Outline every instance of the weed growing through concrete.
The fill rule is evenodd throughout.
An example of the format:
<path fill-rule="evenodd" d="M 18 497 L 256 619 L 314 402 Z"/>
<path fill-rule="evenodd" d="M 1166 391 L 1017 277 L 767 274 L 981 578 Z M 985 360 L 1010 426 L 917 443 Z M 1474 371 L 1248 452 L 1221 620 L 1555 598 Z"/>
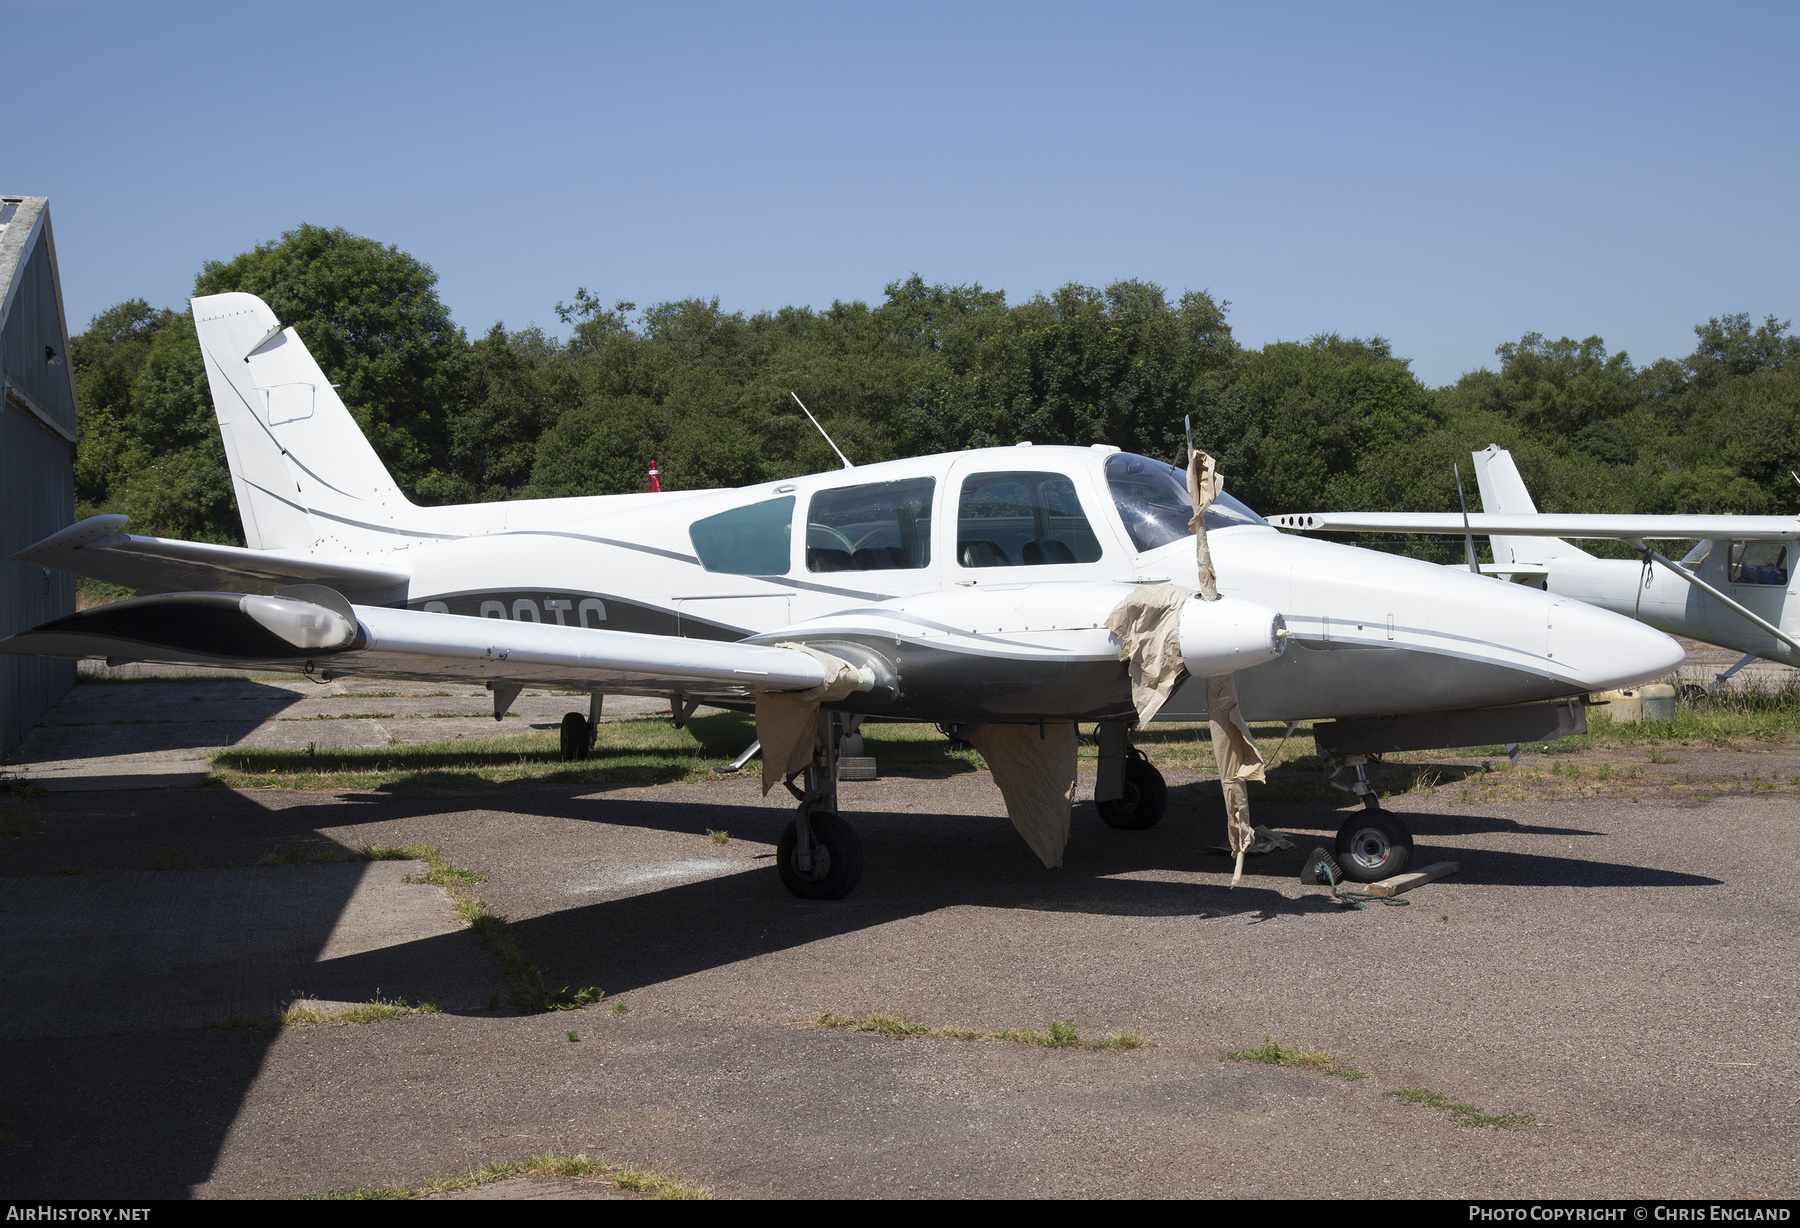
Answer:
<path fill-rule="evenodd" d="M 1054 1021 L 1047 1032 L 1013 1029 L 998 1031 L 988 1031 L 952 1026 L 934 1027 L 910 1022 L 901 1018 L 874 1013 L 859 1021 L 854 1017 L 825 1013 L 814 1018 L 815 1025 L 831 1029 L 879 1033 L 899 1037 L 924 1037 L 940 1039 L 1002 1041 L 1046 1048 L 1081 1048 L 1116 1051 L 1141 1048 L 1147 1044 L 1137 1033 L 1115 1033 L 1093 1043 L 1084 1043 L 1070 1021 Z"/>
<path fill-rule="evenodd" d="M 578 1042 L 580 1038 L 577 1032 L 572 1030 L 566 1032 L 566 1038 L 570 1043 Z"/>
<path fill-rule="evenodd" d="M 159 871 L 172 870 L 183 870 L 189 868 L 190 862 L 184 850 L 178 846 L 170 846 L 161 850 L 151 862 L 151 869 Z"/>
<path fill-rule="evenodd" d="M 614 1013 L 627 1013 L 630 1009 L 629 1004 L 622 1000 L 613 1002 L 612 1009 Z"/>
<path fill-rule="evenodd" d="M 1389 1090 L 1383 1094 L 1405 1104 L 1425 1106 L 1449 1111 L 1454 1125 L 1460 1128 L 1481 1127 L 1499 1129 L 1514 1129 L 1524 1125 L 1537 1124 L 1534 1115 L 1528 1113 L 1488 1114 L 1471 1105 L 1452 1100 L 1427 1088 Z"/>
<path fill-rule="evenodd" d="M 409 1004 L 403 999 L 384 999 L 378 990 L 371 1002 L 336 1010 L 321 1010 L 296 1003 L 283 1010 L 278 1022 L 290 1026 L 313 1024 L 362 1024 L 414 1015 L 437 1014 L 440 1008 L 432 1003 Z"/>
<path fill-rule="evenodd" d="M 708 829 L 706 833 L 714 845 L 724 845 L 728 843 L 730 838 L 728 832 L 724 830 Z"/>
<path fill-rule="evenodd" d="M 1335 1056 L 1325 1052 L 1284 1045 L 1267 1036 L 1262 1046 L 1228 1051 L 1225 1056 L 1228 1060 L 1256 1062 L 1265 1064 L 1313 1070 L 1351 1081 L 1367 1077 L 1365 1073 L 1343 1065 Z"/>
<path fill-rule="evenodd" d="M 593 1160 L 582 1154 L 566 1157 L 550 1153 L 525 1161 L 491 1163 L 462 1175 L 417 1186 L 358 1187 L 310 1197 L 331 1200 L 401 1200 L 459 1190 L 519 1177 L 543 1177 L 602 1181 L 617 1189 L 646 1194 L 660 1200 L 710 1200 L 713 1196 L 709 1188 L 687 1183 L 663 1173 Z"/>
<path fill-rule="evenodd" d="M 579 1009 L 601 1000 L 605 993 L 597 987 L 552 989 L 541 970 L 530 961 L 510 929 L 506 917 L 490 912 L 484 900 L 468 891 L 469 886 L 486 880 L 484 875 L 454 866 L 437 847 L 418 845 L 397 848 L 365 846 L 360 855 L 369 860 L 421 860 L 428 866 L 426 874 L 409 876 L 409 881 L 443 886 L 450 896 L 458 917 L 468 924 L 475 939 L 496 961 L 513 987 L 508 999 L 515 1008 L 526 1013 Z"/>

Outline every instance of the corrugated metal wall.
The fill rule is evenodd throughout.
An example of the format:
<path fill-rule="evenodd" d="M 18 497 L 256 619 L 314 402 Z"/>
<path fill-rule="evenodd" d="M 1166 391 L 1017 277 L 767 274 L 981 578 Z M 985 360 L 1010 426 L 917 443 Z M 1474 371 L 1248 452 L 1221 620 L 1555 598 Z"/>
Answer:
<path fill-rule="evenodd" d="M 11 634 L 74 611 L 75 581 L 71 575 L 14 562 L 9 555 L 68 525 L 73 520 L 73 484 L 70 446 L 27 414 L 9 406 L 0 410 L 0 560 L 0 634 Z M 11 751 L 38 720 L 74 684 L 75 668 L 73 662 L 0 654 L 0 755 Z"/>
<path fill-rule="evenodd" d="M 25 410 L 0 400 L 0 635 L 7 635 L 75 611 L 75 578 L 12 561 L 9 555 L 70 524 L 73 518 L 73 446 Z M 40 217 L 43 224 L 16 267 L 0 270 L 0 289 L 12 303 L 0 328 L 0 374 L 73 433 L 77 421 L 46 208 L 36 219 L 15 219 L 35 227 Z M 43 658 L 0 655 L 0 754 L 8 753 L 75 681 L 74 663 Z M 45 361 L 44 346 L 51 345 L 63 362 L 55 365 Z M 42 209 L 41 197 L 28 202 Z"/>
<path fill-rule="evenodd" d="M 76 429 L 76 414 L 68 370 L 65 338 L 50 256 L 50 245 L 40 236 L 18 271 L 19 285 L 0 337 L 0 366 L 9 380 L 58 420 L 73 434 Z M 44 346 L 51 345 L 64 360 L 64 365 L 51 365 L 45 361 Z"/>

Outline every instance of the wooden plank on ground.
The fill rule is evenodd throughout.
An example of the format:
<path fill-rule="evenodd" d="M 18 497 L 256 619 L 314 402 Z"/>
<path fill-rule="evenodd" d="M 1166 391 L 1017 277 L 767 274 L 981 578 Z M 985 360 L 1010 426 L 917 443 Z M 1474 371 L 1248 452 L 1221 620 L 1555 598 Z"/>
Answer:
<path fill-rule="evenodd" d="M 1371 894 L 1388 897 L 1394 896 L 1413 888 L 1436 880 L 1459 871 L 1460 864 L 1451 860 L 1432 864 L 1417 871 L 1403 874 L 1369 885 L 1365 890 Z"/>

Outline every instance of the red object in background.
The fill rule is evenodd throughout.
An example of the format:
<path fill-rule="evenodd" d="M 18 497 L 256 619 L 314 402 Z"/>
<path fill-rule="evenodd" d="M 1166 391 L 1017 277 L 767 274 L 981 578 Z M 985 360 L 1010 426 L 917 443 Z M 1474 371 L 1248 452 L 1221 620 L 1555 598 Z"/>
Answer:
<path fill-rule="evenodd" d="M 650 465 L 646 484 L 644 488 L 644 493 L 656 492 L 660 493 L 661 489 L 657 462 L 653 460 Z"/>

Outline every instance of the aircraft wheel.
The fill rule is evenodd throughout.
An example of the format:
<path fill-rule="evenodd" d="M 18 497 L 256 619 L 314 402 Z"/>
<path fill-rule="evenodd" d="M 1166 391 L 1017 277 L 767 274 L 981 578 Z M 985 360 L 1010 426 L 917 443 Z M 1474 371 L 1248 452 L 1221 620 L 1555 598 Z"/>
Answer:
<path fill-rule="evenodd" d="M 1110 827 L 1129 830 L 1145 830 L 1157 824 L 1165 812 L 1167 800 L 1167 786 L 1161 774 L 1138 749 L 1130 748 L 1124 769 L 1124 794 L 1120 799 L 1095 803 L 1101 819 Z"/>
<path fill-rule="evenodd" d="M 1372 792 L 1361 795 L 1361 801 L 1365 810 L 1378 811 L 1381 809 L 1380 799 L 1375 793 Z"/>
<path fill-rule="evenodd" d="M 560 747 L 561 757 L 565 760 L 585 759 L 589 752 L 589 723 L 584 714 L 577 712 L 568 712 L 562 719 L 560 730 Z"/>
<path fill-rule="evenodd" d="M 809 820 L 813 836 L 813 865 L 810 873 L 802 873 L 797 864 L 798 844 L 797 821 L 790 821 L 779 838 L 776 854 L 777 868 L 783 885 L 794 895 L 803 899 L 837 900 L 846 897 L 859 881 L 862 868 L 860 842 L 853 829 L 841 816 L 829 811 L 817 810 L 810 813 Z"/>
<path fill-rule="evenodd" d="M 1401 822 L 1386 812 L 1374 808 L 1354 815 L 1343 823 L 1336 834 L 1335 857 L 1347 880 L 1366 883 L 1376 882 L 1404 872 L 1410 864 L 1413 846 L 1411 833 Z"/>

